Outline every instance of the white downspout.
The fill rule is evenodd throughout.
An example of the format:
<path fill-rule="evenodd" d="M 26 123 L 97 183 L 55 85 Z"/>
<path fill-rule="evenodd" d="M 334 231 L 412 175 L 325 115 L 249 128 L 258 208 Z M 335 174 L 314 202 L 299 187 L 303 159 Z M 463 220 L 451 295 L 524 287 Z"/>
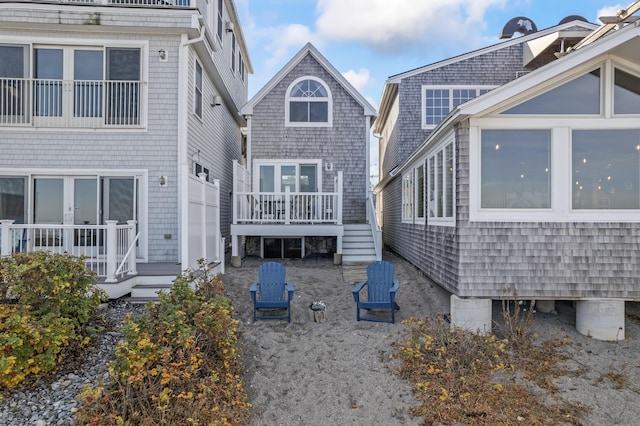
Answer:
<path fill-rule="evenodd" d="M 186 34 L 182 34 L 182 40 L 179 46 L 178 96 L 178 107 L 177 116 L 178 118 L 177 149 L 178 171 L 177 169 L 178 192 L 178 222 L 180 225 L 178 230 L 180 243 L 179 246 L 179 254 L 181 261 L 181 267 L 183 270 L 189 267 L 188 247 L 189 237 L 186 231 L 188 228 L 188 187 L 189 165 L 187 160 L 188 134 L 188 99 L 189 89 L 187 84 L 188 80 L 189 59 L 188 46 L 203 40 L 205 36 L 205 27 L 203 24 L 200 28 L 200 35 L 196 38 L 188 40 Z M 203 17 L 194 15 L 194 19 L 199 19 Z"/>

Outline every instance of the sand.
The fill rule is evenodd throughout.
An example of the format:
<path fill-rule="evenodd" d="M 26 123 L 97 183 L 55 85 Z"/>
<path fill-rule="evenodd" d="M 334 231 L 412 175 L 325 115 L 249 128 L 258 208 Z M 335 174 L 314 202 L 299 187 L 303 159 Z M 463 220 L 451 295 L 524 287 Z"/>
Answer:
<path fill-rule="evenodd" d="M 257 277 L 257 267 L 266 260 L 254 258 L 243 259 L 241 268 L 229 268 L 224 278 L 226 290 L 236 309 L 246 374 L 244 378 L 252 408 L 250 425 L 418 425 L 422 420 L 408 415 L 409 407 L 416 405 L 410 385 L 388 371 L 395 366 L 393 342 L 397 341 L 403 329 L 402 320 L 410 317 L 419 318 L 441 316 L 449 311 L 449 294 L 420 273 L 416 268 L 391 253 L 385 253 L 384 258 L 394 264 L 396 278 L 401 282 L 396 299 L 401 308 L 396 314 L 396 324 L 357 321 L 351 289 L 362 276 L 362 271 L 333 265 L 332 259 L 322 258 L 280 261 L 287 267 L 287 278 L 295 286 L 295 298 L 292 304 L 292 320 L 261 320 L 253 322 L 253 310 L 248 288 Z M 617 343 L 597 341 L 581 335 L 575 329 L 575 310 L 570 302 L 557 303 L 557 314 L 534 314 L 535 326 L 538 333 L 549 338 L 568 336 L 571 342 L 565 349 L 570 358 L 564 367 L 567 371 L 581 371 L 577 378 L 574 374 L 556 379 L 562 396 L 571 401 L 579 401 L 592 409 L 583 423 L 589 425 L 640 425 L 640 343 L 636 339 L 640 334 L 640 310 L 636 303 L 627 303 L 626 340 Z M 320 299 L 327 305 L 325 322 L 314 322 L 309 304 Z M 500 321 L 500 306 L 497 301 L 494 305 L 494 319 Z M 607 375 L 625 377 L 624 384 L 609 379 Z"/>

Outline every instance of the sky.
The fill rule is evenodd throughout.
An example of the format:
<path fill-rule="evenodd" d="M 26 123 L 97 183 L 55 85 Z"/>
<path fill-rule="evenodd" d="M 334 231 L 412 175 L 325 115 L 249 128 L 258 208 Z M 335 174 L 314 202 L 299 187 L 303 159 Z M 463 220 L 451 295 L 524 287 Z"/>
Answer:
<path fill-rule="evenodd" d="M 617 2 L 613 0 L 235 0 L 254 73 L 249 76 L 249 99 L 269 81 L 307 42 L 311 42 L 328 60 L 377 109 L 387 77 L 500 42 L 499 35 L 506 23 L 514 17 L 527 17 L 541 30 L 554 26 L 567 16 L 578 15 L 599 25 L 598 16 L 610 16 L 631 4 L 632 0 Z M 371 174 L 377 174 L 377 140 L 372 138 Z"/>

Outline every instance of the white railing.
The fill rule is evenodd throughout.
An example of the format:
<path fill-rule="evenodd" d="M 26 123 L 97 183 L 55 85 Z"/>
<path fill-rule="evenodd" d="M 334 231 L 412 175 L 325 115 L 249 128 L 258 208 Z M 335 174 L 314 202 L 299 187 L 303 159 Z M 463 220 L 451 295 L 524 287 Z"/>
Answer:
<path fill-rule="evenodd" d="M 0 78 L 0 125 L 30 127 L 70 127 L 91 128 L 138 127 L 142 125 L 142 105 L 144 81 L 78 80 Z"/>
<path fill-rule="evenodd" d="M 377 218 L 375 205 L 374 201 L 374 197 L 373 193 L 369 191 L 367 194 L 367 220 L 371 228 L 372 233 L 373 237 L 376 255 L 376 260 L 382 260 L 382 231 L 378 223 Z"/>
<path fill-rule="evenodd" d="M 342 220 L 340 213 L 340 194 L 336 192 L 321 193 L 293 192 L 287 191 L 283 192 L 238 192 L 234 194 L 234 224 L 242 223 L 283 224 L 329 223 L 341 224 Z"/>
<path fill-rule="evenodd" d="M 57 3 L 65 3 L 72 4 L 76 3 L 85 4 L 105 5 L 124 6 L 155 6 L 186 7 L 190 7 L 195 4 L 196 0 L 51 0 Z"/>
<path fill-rule="evenodd" d="M 136 274 L 136 261 L 135 250 L 128 250 L 135 242 L 135 221 L 130 221 L 125 225 L 117 225 L 117 221 L 106 221 L 106 225 L 58 225 L 36 224 L 14 224 L 12 220 L 0 220 L 0 255 L 7 255 L 20 252 L 30 252 L 44 250 L 59 254 L 66 253 L 76 256 L 84 256 L 88 267 L 107 282 L 116 282 L 119 277 Z M 121 262 L 124 266 L 116 273 Z"/>

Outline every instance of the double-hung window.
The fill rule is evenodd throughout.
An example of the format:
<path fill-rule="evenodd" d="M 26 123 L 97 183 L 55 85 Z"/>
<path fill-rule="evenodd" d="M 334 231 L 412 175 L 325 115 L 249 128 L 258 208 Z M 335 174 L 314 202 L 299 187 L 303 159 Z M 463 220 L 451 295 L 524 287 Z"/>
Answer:
<path fill-rule="evenodd" d="M 428 219 L 428 223 L 453 223 L 454 215 L 455 188 L 454 181 L 454 167 L 455 162 L 454 155 L 453 142 L 449 142 L 443 147 L 437 150 L 427 157 L 428 183 L 428 195 L 427 199 Z"/>
<path fill-rule="evenodd" d="M 422 86 L 422 100 L 423 104 L 422 113 L 422 127 L 425 129 L 430 129 L 435 127 L 455 108 L 461 104 L 486 93 L 491 90 L 495 86 Z"/>
<path fill-rule="evenodd" d="M 414 207 L 414 178 L 413 169 L 411 171 L 403 176 L 402 183 L 402 222 L 413 223 Z"/>
<path fill-rule="evenodd" d="M 202 113 L 203 91 L 203 81 L 202 77 L 203 75 L 202 71 L 202 67 L 198 61 L 196 61 L 195 66 L 195 71 L 194 94 L 194 113 L 200 118 L 202 118 Z"/>
<path fill-rule="evenodd" d="M 222 44 L 223 38 L 223 0 L 217 0 L 217 23 L 216 21 L 217 27 L 216 26 L 217 31 L 217 37 L 220 43 Z"/>

